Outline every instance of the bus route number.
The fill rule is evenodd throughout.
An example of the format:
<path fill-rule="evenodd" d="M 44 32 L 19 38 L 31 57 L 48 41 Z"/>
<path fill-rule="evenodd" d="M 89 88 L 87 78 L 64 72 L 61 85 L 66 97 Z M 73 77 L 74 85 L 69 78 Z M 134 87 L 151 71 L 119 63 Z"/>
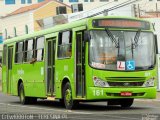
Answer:
<path fill-rule="evenodd" d="M 93 90 L 93 95 L 96 96 L 103 96 L 104 92 L 103 90 Z"/>

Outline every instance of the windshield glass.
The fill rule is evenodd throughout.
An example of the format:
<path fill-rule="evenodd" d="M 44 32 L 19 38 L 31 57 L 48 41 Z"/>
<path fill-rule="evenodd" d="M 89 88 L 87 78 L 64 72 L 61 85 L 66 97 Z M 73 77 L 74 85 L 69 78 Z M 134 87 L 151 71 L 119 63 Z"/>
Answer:
<path fill-rule="evenodd" d="M 111 70 L 146 70 L 154 67 L 155 61 L 155 57 L 154 38 L 153 33 L 148 32 L 136 31 L 132 32 L 128 31 L 114 31 L 106 30 L 102 31 L 98 30 L 94 30 L 90 32 L 91 37 L 89 51 L 90 51 L 89 56 L 90 54 L 89 61 L 91 66 L 95 68 Z"/>

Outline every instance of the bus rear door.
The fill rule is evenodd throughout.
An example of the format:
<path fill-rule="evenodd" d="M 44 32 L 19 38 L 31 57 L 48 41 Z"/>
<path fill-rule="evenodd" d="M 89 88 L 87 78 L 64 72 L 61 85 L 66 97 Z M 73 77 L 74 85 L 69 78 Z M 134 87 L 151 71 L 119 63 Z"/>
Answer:
<path fill-rule="evenodd" d="M 46 55 L 45 53 L 46 57 L 46 61 L 45 59 L 46 63 L 45 62 L 46 66 L 46 70 L 45 74 L 46 78 L 46 91 L 48 96 L 54 97 L 54 95 L 55 87 L 54 89 L 55 83 L 55 59 L 56 43 L 56 38 L 54 34 L 47 36 L 46 41 Z"/>

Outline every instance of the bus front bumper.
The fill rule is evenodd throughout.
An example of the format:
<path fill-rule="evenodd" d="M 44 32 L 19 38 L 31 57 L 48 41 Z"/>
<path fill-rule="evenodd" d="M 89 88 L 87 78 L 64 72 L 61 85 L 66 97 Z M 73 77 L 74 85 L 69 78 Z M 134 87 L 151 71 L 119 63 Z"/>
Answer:
<path fill-rule="evenodd" d="M 89 87 L 87 91 L 87 98 L 88 100 L 109 99 L 124 98 L 136 98 L 151 99 L 155 99 L 156 97 L 156 87 L 140 88 L 107 88 L 93 87 Z"/>

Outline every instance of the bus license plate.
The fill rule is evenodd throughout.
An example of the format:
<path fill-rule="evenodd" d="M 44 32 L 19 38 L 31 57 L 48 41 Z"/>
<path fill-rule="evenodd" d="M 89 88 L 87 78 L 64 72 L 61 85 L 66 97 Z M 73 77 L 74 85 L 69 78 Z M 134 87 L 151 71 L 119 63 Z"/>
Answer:
<path fill-rule="evenodd" d="M 132 92 L 121 92 L 120 95 L 123 96 L 132 96 Z"/>

